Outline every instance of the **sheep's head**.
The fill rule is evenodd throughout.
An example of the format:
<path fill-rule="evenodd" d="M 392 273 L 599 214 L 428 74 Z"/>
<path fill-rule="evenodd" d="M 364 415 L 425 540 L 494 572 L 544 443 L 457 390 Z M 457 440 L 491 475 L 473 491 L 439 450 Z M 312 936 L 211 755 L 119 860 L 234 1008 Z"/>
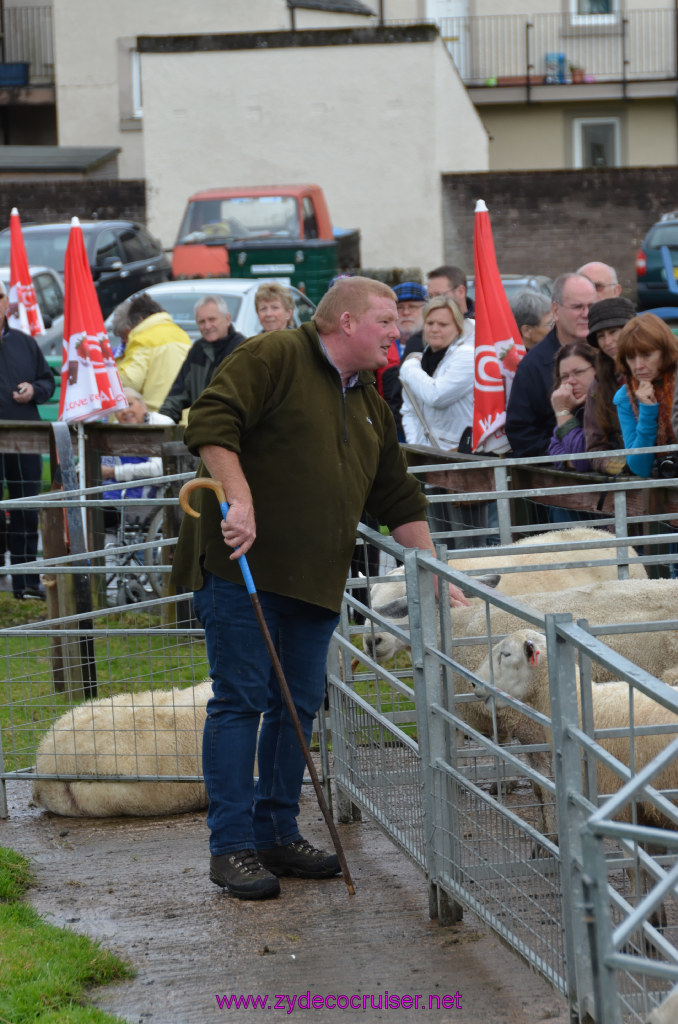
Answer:
<path fill-rule="evenodd" d="M 402 568 L 396 568 L 387 575 L 395 577 L 373 584 L 370 591 L 370 603 L 373 611 L 406 631 L 409 626 L 409 614 L 406 587 Z M 366 634 L 363 643 L 364 650 L 370 656 L 381 662 L 387 661 L 399 651 L 408 647 L 404 641 L 388 632 L 375 630 L 374 634 Z M 485 574 L 474 578 L 474 582 L 479 582 L 491 588 L 496 588 L 501 578 L 499 574 Z M 460 588 L 464 590 L 463 583 Z"/>
<path fill-rule="evenodd" d="M 378 661 L 383 662 L 395 656 L 397 652 L 406 648 L 405 642 L 387 631 L 378 629 L 373 633 L 368 633 L 364 635 L 363 646 L 366 653 Z M 407 601 L 403 586 L 403 592 L 401 596 L 393 595 L 383 604 L 373 604 L 373 610 L 403 629 L 408 629 L 409 623 Z"/>
<path fill-rule="evenodd" d="M 546 637 L 533 629 L 523 629 L 510 634 L 493 647 L 491 656 L 492 662 L 492 675 L 490 671 L 490 658 L 486 659 L 476 672 L 481 679 L 491 682 L 493 677 L 495 687 L 512 697 L 526 702 L 530 694 L 535 672 L 545 664 L 546 656 Z M 481 687 L 476 686 L 477 693 Z"/>

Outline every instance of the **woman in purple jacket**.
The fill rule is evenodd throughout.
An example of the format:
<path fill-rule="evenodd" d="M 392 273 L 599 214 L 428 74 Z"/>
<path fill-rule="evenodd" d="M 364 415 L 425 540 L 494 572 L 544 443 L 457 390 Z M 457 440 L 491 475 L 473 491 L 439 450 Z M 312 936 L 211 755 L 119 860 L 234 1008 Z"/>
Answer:
<path fill-rule="evenodd" d="M 554 389 L 551 395 L 551 404 L 557 421 L 548 449 L 550 455 L 586 452 L 586 441 L 583 426 L 584 407 L 588 390 L 595 376 L 597 354 L 595 349 L 584 341 L 563 346 L 556 355 L 554 367 Z M 558 468 L 570 468 L 580 472 L 587 472 L 592 468 L 588 459 L 575 460 L 569 459 L 562 463 L 556 463 Z"/>

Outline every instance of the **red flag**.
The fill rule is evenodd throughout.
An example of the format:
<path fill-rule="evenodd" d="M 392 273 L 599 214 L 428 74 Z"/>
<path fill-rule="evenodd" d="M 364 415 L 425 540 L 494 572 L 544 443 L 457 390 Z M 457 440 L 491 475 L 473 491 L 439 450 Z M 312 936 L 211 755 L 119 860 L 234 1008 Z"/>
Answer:
<path fill-rule="evenodd" d="M 45 330 L 29 268 L 18 210 L 13 208 L 10 215 L 10 284 L 9 293 L 10 305 L 9 326 L 35 337 Z"/>
<path fill-rule="evenodd" d="M 484 201 L 480 200 L 476 203 L 474 235 L 475 291 L 475 364 L 474 413 L 472 450 L 498 454 L 508 451 L 510 446 L 505 434 L 506 402 L 519 360 L 525 355 L 525 348 L 506 296 L 498 269 L 488 210 Z"/>
<path fill-rule="evenodd" d="M 62 380 L 59 413 L 59 420 L 71 422 L 95 419 L 118 408 L 125 408 L 128 404 L 124 395 L 93 282 L 78 218 L 73 217 L 65 257 L 64 271 L 65 287 L 64 334 L 62 353 Z"/>

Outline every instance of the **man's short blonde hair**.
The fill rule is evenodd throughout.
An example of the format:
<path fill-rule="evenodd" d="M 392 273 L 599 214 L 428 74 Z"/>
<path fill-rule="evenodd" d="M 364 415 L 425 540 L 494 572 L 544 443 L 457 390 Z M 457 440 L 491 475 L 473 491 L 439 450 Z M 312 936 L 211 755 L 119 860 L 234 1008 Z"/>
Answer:
<path fill-rule="evenodd" d="M 388 298 L 396 302 L 396 294 L 389 286 L 378 280 L 365 277 L 356 276 L 352 277 L 338 278 L 321 299 L 314 314 L 313 319 L 320 334 L 332 332 L 337 329 L 342 314 L 347 311 L 356 317 L 362 316 L 367 310 L 372 298 Z"/>

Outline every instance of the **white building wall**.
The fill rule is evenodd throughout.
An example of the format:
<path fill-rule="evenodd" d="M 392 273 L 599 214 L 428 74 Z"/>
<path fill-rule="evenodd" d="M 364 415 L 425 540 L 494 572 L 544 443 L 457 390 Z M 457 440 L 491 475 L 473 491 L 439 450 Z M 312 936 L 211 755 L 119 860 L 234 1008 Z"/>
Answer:
<path fill-rule="evenodd" d="M 143 54 L 145 158 L 149 228 L 167 244 L 173 244 L 188 195 L 200 188 L 311 181 L 323 186 L 335 225 L 361 228 L 363 265 L 421 266 L 424 270 L 443 261 L 440 174 L 444 171 L 480 171 L 488 169 L 487 135 L 440 40 L 431 43 L 341 46 L 295 49 L 225 51 L 195 54 Z"/>
<path fill-rule="evenodd" d="M 121 109 L 120 89 L 129 91 L 129 84 L 120 68 L 119 40 L 140 35 L 284 31 L 290 29 L 290 15 L 285 0 L 158 0 L 53 0 L 53 8 L 59 145 L 100 145 L 120 147 L 119 170 L 121 179 L 144 177 L 142 123 L 131 121 Z M 296 28 L 359 27 L 375 23 L 376 19 L 347 15 L 330 15 L 312 11 L 296 10 Z"/>

